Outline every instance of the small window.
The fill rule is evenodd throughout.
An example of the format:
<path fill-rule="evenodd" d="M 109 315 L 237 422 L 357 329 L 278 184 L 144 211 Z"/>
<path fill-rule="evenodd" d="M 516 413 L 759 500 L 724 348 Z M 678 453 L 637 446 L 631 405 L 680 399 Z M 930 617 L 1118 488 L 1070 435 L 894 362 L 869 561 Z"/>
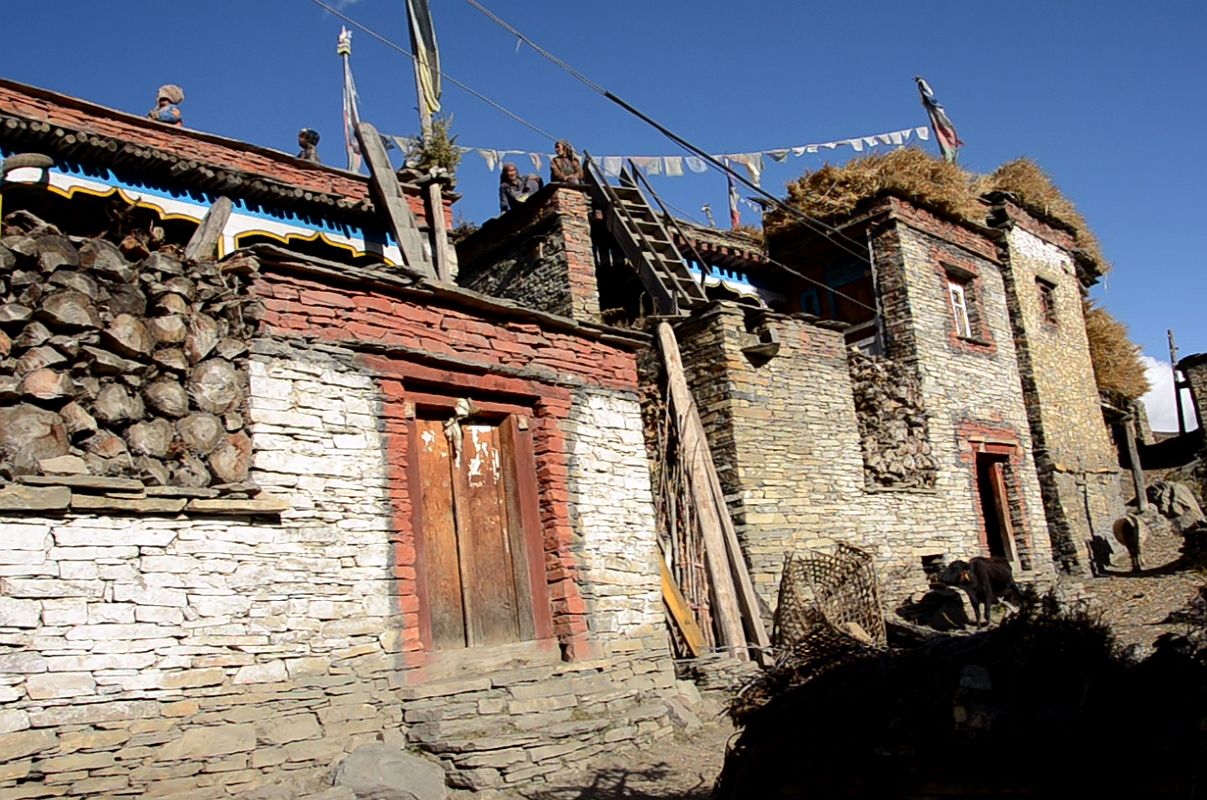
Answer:
<path fill-rule="evenodd" d="M 948 291 L 951 309 L 957 335 L 963 338 L 972 338 L 972 330 L 966 294 L 966 285 L 949 277 L 948 286 Z"/>
<path fill-rule="evenodd" d="M 1041 278 L 1037 278 L 1037 285 L 1039 296 L 1040 306 L 1043 322 L 1053 325 L 1058 324 L 1058 320 L 1056 298 L 1056 285 Z"/>

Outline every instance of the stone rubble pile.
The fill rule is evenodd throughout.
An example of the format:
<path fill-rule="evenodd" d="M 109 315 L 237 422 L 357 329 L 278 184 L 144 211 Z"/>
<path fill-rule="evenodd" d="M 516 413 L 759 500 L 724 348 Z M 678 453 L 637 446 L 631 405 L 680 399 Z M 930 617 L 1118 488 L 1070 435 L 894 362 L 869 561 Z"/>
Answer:
<path fill-rule="evenodd" d="M 0 477 L 83 474 L 135 478 L 148 485 L 198 488 L 242 482 L 247 478 L 252 444 L 246 430 L 246 356 L 258 313 L 245 290 L 247 275 L 240 262 L 183 262 L 171 245 L 152 252 L 146 243 L 128 236 L 118 246 L 103 238 L 69 237 L 26 211 L 16 211 L 5 217 L 0 239 Z"/>
<path fill-rule="evenodd" d="M 866 481 L 872 486 L 933 488 L 938 468 L 928 440 L 928 424 L 918 379 L 913 370 L 907 366 L 885 358 L 868 356 L 852 349 L 849 353 L 850 374 L 861 439 Z"/>

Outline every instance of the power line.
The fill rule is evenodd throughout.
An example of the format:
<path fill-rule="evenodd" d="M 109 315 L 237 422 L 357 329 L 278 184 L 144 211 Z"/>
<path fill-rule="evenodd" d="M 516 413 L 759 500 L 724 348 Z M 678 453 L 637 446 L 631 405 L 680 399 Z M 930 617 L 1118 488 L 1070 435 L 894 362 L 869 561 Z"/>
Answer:
<path fill-rule="evenodd" d="M 464 83 L 442 71 L 438 72 L 444 79 L 494 108 L 500 112 L 552 142 L 556 142 L 560 138 L 545 130 Z M 311 0 L 311 2 L 414 61 L 416 57 L 405 48 L 321 0 Z"/>
<path fill-rule="evenodd" d="M 826 234 L 832 242 L 857 258 L 870 264 L 870 259 L 863 249 L 863 244 L 852 239 L 840 230 L 789 205 L 730 167 L 627 102 L 538 44 L 516 28 L 499 17 L 476 0 L 465 0 L 469 5 L 478 10 L 493 22 L 528 45 L 538 53 L 588 87 L 653 127 L 676 144 L 710 163 L 715 167 L 765 198 L 781 210 L 796 218 L 815 232 Z M 834 234 L 848 241 L 855 247 L 849 247 L 833 239 Z"/>

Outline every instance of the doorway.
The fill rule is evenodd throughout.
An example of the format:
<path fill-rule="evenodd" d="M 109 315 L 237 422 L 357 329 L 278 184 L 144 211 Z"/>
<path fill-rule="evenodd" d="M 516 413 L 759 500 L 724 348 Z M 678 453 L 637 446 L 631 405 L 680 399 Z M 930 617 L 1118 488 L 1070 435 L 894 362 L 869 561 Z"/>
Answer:
<path fill-rule="evenodd" d="M 460 418 L 447 411 L 434 411 L 415 420 L 417 451 L 416 544 L 424 579 L 424 596 L 433 649 L 441 650 L 502 644 L 537 638 L 532 594 L 533 564 L 529 550 L 540 545 L 529 543 L 526 528 L 531 526 L 529 500 L 535 504 L 535 477 L 530 437 L 513 415 L 481 419 Z"/>
<path fill-rule="evenodd" d="M 981 512 L 985 524 L 986 542 L 991 555 L 1004 558 L 1013 563 L 1017 560 L 1014 549 L 1014 534 L 1010 502 L 1006 479 L 1006 471 L 1009 467 L 1008 456 L 981 452 L 976 454 L 976 480 Z"/>

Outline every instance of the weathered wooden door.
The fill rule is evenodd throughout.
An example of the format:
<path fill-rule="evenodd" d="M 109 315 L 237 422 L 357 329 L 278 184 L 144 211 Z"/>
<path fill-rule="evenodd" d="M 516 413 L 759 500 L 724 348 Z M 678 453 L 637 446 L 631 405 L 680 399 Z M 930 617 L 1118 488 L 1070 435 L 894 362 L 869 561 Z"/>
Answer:
<path fill-rule="evenodd" d="M 464 421 L 451 418 L 416 420 L 419 443 L 419 524 L 417 533 L 433 647 L 440 649 L 497 644 L 533 638 L 534 631 L 528 560 L 526 553 L 517 474 L 515 424 L 510 416 L 498 421 Z"/>

